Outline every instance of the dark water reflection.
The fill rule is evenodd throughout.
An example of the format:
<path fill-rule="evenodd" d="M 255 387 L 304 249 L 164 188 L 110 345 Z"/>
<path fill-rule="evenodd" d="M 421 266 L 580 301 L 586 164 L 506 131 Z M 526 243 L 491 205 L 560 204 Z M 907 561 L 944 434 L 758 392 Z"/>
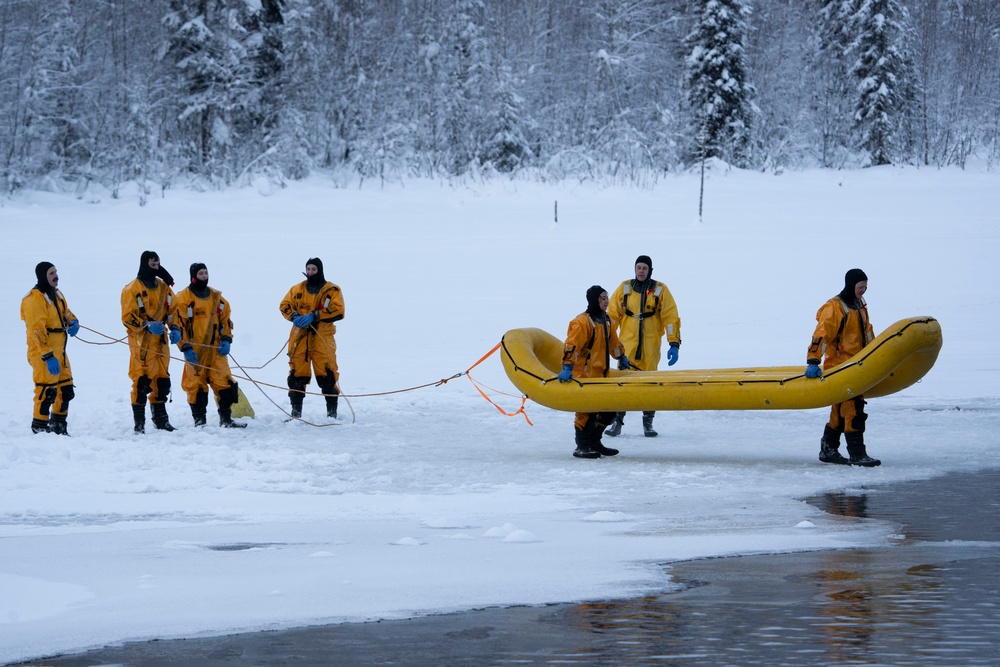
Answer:
<path fill-rule="evenodd" d="M 566 612 L 567 619 L 612 641 L 586 657 L 594 664 L 724 665 L 1000 665 L 1000 491 L 1000 470 L 974 474 L 958 474 L 861 493 L 821 495 L 807 501 L 830 513 L 859 519 L 876 518 L 900 523 L 901 544 L 895 547 L 707 560 L 676 564 L 670 573 L 686 590 L 644 599 L 580 605 Z"/>
<path fill-rule="evenodd" d="M 888 555 L 885 550 L 861 550 L 822 555 L 757 557 L 683 564 L 674 570 L 682 583 L 692 587 L 680 593 L 644 599 L 576 606 L 566 618 L 606 637 L 610 642 L 591 654 L 590 664 L 673 665 L 826 665 L 849 664 L 909 665 L 1000 665 L 1000 626 L 996 574 L 1000 561 L 997 549 L 932 548 Z"/>
<path fill-rule="evenodd" d="M 949 476 L 849 494 L 827 494 L 806 500 L 827 512 L 858 520 L 875 519 L 899 523 L 900 545 L 880 548 L 713 559 L 673 564 L 667 571 L 684 590 L 641 598 L 574 605 L 486 610 L 403 621 L 344 625 L 206 639 L 141 643 L 29 663 L 57 667 L 105 665 L 210 667 L 226 665 L 566 665 L 767 666 L 866 665 L 969 667 L 1000 665 L 1000 470 Z"/>

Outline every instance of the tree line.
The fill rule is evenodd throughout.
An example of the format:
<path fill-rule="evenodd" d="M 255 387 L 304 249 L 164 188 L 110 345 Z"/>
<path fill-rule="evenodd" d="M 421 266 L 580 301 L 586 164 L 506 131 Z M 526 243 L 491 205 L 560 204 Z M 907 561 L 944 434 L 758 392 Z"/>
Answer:
<path fill-rule="evenodd" d="M 116 192 L 124 183 L 138 183 L 143 192 L 181 182 L 220 188 L 262 175 L 280 182 L 324 169 L 370 180 L 522 174 L 541 179 L 585 178 L 641 184 L 711 156 L 752 169 L 847 168 L 886 164 L 965 165 L 972 157 L 996 165 L 1000 153 L 1000 2 L 986 0 L 412 0 L 0 0 L 0 172 L 6 192 L 52 184 L 100 182 Z"/>

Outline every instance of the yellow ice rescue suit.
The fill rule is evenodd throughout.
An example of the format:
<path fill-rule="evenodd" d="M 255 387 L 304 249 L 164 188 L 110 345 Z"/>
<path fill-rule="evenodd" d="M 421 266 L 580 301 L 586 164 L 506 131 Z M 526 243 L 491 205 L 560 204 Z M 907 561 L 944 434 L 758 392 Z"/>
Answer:
<path fill-rule="evenodd" d="M 305 390 L 313 373 L 326 400 L 328 417 L 337 418 L 339 370 L 337 362 L 335 337 L 336 323 L 344 317 L 344 301 L 341 289 L 337 285 L 324 280 L 319 285 L 310 285 L 309 279 L 292 287 L 281 302 L 279 308 L 284 318 L 295 324 L 291 330 L 288 345 L 289 368 L 288 385 L 293 417 L 300 417 Z M 322 276 L 322 266 L 320 262 L 318 275 Z M 310 263 L 318 263 L 319 259 L 311 259 Z"/>
<path fill-rule="evenodd" d="M 192 285 L 180 292 L 174 301 L 174 322 L 180 327 L 181 337 L 178 346 L 182 352 L 193 350 L 197 357 L 197 362 L 186 361 L 182 378 L 182 387 L 187 395 L 195 425 L 205 425 L 209 386 L 217 397 L 221 427 L 245 426 L 231 421 L 232 405 L 238 401 L 238 386 L 231 374 L 226 354 L 220 352 L 219 347 L 224 341 L 227 349 L 233 338 L 233 326 L 230 305 L 219 291 L 205 285 L 201 288 Z"/>
<path fill-rule="evenodd" d="M 67 328 L 76 318 L 68 306 L 64 295 L 55 287 L 43 292 L 37 285 L 21 300 L 20 315 L 26 326 L 27 358 L 31 368 L 35 387 L 32 427 L 33 432 L 51 431 L 64 434 L 69 401 L 74 397 L 72 372 L 67 353 Z M 58 361 L 59 373 L 54 375 L 49 370 L 50 359 Z"/>
<path fill-rule="evenodd" d="M 668 343 L 680 345 L 680 319 L 675 301 L 666 285 L 650 279 L 640 282 L 633 279 L 621 283 L 609 299 L 608 315 L 618 323 L 618 334 L 632 366 L 638 370 L 653 371 L 657 370 L 661 354 L 662 338 L 666 336 Z"/>
<path fill-rule="evenodd" d="M 572 365 L 572 376 L 578 378 L 606 377 L 609 366 L 609 357 L 620 358 L 625 352 L 618 338 L 614 320 L 605 316 L 599 321 L 588 312 L 584 312 L 570 321 L 562 359 L 563 365 Z M 602 432 L 614 416 L 614 412 L 602 413 L 576 412 L 574 426 L 578 434 L 582 432 L 588 438 L 590 429 Z M 600 441 L 600 432 L 595 435 Z"/>
<path fill-rule="evenodd" d="M 854 307 L 850 307 L 839 295 L 827 301 L 817 312 L 817 325 L 807 352 L 807 363 L 822 363 L 823 369 L 830 369 L 845 362 L 858 353 L 875 337 L 864 299 L 859 299 Z M 839 433 L 865 432 L 864 396 L 858 396 L 850 400 L 832 406 L 829 428 Z"/>
<path fill-rule="evenodd" d="M 130 353 L 129 377 L 132 381 L 131 401 L 133 405 L 145 405 L 148 395 L 150 404 L 162 404 L 167 400 L 170 390 L 170 380 L 168 370 L 170 355 L 168 332 L 173 321 L 172 310 L 175 293 L 161 278 L 154 278 L 151 284 L 137 278 L 123 288 L 121 295 L 122 322 L 127 330 Z M 158 322 L 164 325 L 164 332 L 156 336 L 148 330 L 149 322 Z"/>

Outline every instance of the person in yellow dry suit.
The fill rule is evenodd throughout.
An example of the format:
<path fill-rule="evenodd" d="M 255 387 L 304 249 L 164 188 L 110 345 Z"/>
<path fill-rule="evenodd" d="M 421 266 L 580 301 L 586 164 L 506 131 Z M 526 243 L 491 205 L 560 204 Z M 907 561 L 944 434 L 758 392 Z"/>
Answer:
<path fill-rule="evenodd" d="M 48 262 L 41 262 L 35 266 L 36 284 L 22 300 L 19 314 L 26 325 L 27 347 L 27 359 L 31 366 L 35 388 L 33 417 L 31 427 L 32 433 L 49 432 L 68 436 L 67 417 L 69 403 L 74 397 L 73 379 L 67 352 L 67 336 L 75 336 L 79 329 L 79 321 L 68 306 L 65 297 L 58 288 L 59 277 L 55 266 Z"/>
<path fill-rule="evenodd" d="M 817 325 L 808 348 L 805 377 L 815 379 L 822 378 L 821 361 L 823 369 L 830 369 L 847 361 L 875 338 L 863 295 L 867 292 L 868 278 L 862 270 L 855 268 L 846 273 L 844 287 L 840 293 L 823 304 L 816 315 Z M 868 455 L 864 441 L 866 417 L 864 397 L 859 395 L 849 400 L 832 406 L 830 419 L 824 429 L 819 457 L 821 462 L 872 467 L 880 465 L 881 461 Z M 845 434 L 849 458 L 842 456 L 839 451 L 841 433 Z"/>
<path fill-rule="evenodd" d="M 132 381 L 131 401 L 134 419 L 134 432 L 145 433 L 145 407 L 148 399 L 154 425 L 159 430 L 171 431 L 176 430 L 169 422 L 165 404 L 172 387 L 168 371 L 170 356 L 169 344 L 179 342 L 181 338 L 180 328 L 172 322 L 172 310 L 175 294 L 171 288 L 174 282 L 168 271 L 160 265 L 159 257 L 155 251 L 144 251 L 141 255 L 137 277 L 123 288 L 121 295 L 122 321 L 127 330 L 130 353 L 129 376 Z"/>
<path fill-rule="evenodd" d="M 622 282 L 611 296 L 608 313 L 619 325 L 618 334 L 634 370 L 657 371 L 661 355 L 661 343 L 665 336 L 669 344 L 667 355 L 668 366 L 674 365 L 679 358 L 680 336 L 680 319 L 675 301 L 666 285 L 651 278 L 653 268 L 651 258 L 647 255 L 639 255 L 634 264 L 635 278 Z M 652 428 L 655 411 L 643 411 L 643 428 L 645 437 L 655 437 L 659 434 Z M 621 433 L 625 413 L 620 411 L 607 431 L 608 436 L 615 437 Z"/>
<path fill-rule="evenodd" d="M 576 378 L 607 377 L 610 356 L 618 359 L 620 368 L 629 369 L 629 361 L 616 333 L 616 323 L 607 316 L 608 294 L 602 287 L 595 285 L 586 291 L 587 310 L 570 321 L 564 347 L 561 372 L 557 375 L 560 382 L 569 382 Z M 603 412 L 591 413 L 579 412 L 575 414 L 574 424 L 576 449 L 573 453 L 574 457 L 591 459 L 617 455 L 619 450 L 602 446 L 601 438 L 605 429 L 615 416 L 615 412 Z"/>
<path fill-rule="evenodd" d="M 325 279 L 322 261 L 318 258 L 312 258 L 306 261 L 305 273 L 306 280 L 293 286 L 281 302 L 279 308 L 283 316 L 293 324 L 288 346 L 290 372 L 287 380 L 292 417 L 301 418 L 305 388 L 309 383 L 313 371 L 326 402 L 327 416 L 336 419 L 338 410 L 339 376 L 336 354 L 335 323 L 344 318 L 344 302 L 341 288 Z"/>
<path fill-rule="evenodd" d="M 205 263 L 193 263 L 190 268 L 190 285 L 178 294 L 174 302 L 174 323 L 180 328 L 181 336 L 177 344 L 186 359 L 182 379 L 182 388 L 186 392 L 195 426 L 206 425 L 209 386 L 213 390 L 218 401 L 218 412 L 221 426 L 225 428 L 245 428 L 246 424 L 232 421 L 232 405 L 239 400 L 238 386 L 231 374 L 227 359 L 233 338 L 233 327 L 230 304 L 223 298 L 221 292 L 208 286 L 209 273 Z"/>

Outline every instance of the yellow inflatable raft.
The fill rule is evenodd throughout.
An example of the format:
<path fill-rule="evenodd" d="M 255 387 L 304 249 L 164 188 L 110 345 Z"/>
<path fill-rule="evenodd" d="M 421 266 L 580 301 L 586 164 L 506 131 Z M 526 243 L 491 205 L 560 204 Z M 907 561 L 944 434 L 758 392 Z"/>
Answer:
<path fill-rule="evenodd" d="M 515 329 L 507 332 L 502 339 L 502 360 L 506 373 L 514 385 L 529 398 L 549 408 L 578 412 L 615 411 L 812 409 L 832 405 L 859 395 L 872 398 L 897 392 L 920 380 L 934 364 L 942 344 L 941 327 L 933 317 L 903 319 L 884 331 L 859 354 L 843 364 L 824 372 L 823 379 L 806 379 L 803 374 L 805 363 L 796 366 L 699 370 L 633 371 L 610 371 L 608 378 L 580 379 L 561 384 L 556 378 L 561 366 L 563 342 L 540 329 Z"/>

